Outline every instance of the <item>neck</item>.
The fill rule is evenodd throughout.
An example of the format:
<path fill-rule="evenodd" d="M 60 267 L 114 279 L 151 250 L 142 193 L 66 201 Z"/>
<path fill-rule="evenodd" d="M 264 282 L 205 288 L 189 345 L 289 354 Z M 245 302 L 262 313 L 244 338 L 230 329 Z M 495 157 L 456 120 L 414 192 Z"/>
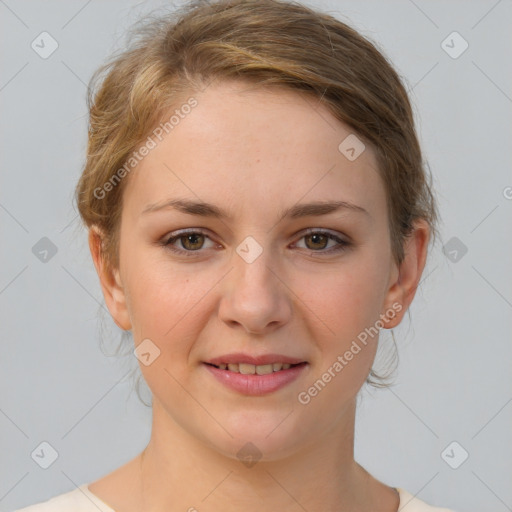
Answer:
<path fill-rule="evenodd" d="M 234 511 L 255 512 L 264 509 L 286 510 L 295 509 L 335 511 L 339 512 L 371 509 L 371 493 L 375 494 L 376 481 L 354 461 L 353 453 L 355 414 L 355 401 L 345 410 L 337 428 L 290 455 L 276 460 L 259 460 L 253 464 L 223 455 L 211 446 L 188 433 L 169 416 L 158 401 L 153 402 L 153 425 L 151 439 L 140 457 L 140 502 L 143 510 L 196 511 L 206 510 L 229 512 Z"/>

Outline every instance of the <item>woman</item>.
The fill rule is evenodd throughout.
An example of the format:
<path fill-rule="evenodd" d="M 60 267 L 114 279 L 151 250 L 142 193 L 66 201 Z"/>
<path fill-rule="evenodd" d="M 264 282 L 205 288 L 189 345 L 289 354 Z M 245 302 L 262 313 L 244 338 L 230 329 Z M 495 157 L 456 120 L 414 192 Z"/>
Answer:
<path fill-rule="evenodd" d="M 161 18 L 145 25 L 133 45 L 97 72 L 106 76 L 90 101 L 90 126 L 86 165 L 77 187 L 78 212 L 89 229 L 89 244 L 107 306 L 118 327 L 132 333 L 142 373 L 152 393 L 153 420 L 151 440 L 141 454 L 103 478 L 23 511 L 203 511 L 268 510 L 420 512 L 447 510 L 425 504 L 404 489 L 382 484 L 354 460 L 354 428 L 357 396 L 364 382 L 379 382 L 372 368 L 381 329 L 397 327 L 413 300 L 436 229 L 436 206 L 423 166 L 409 101 L 397 74 L 378 50 L 354 30 L 334 18 L 294 3 L 266 0 L 230 0 L 185 6 L 177 17 Z"/>

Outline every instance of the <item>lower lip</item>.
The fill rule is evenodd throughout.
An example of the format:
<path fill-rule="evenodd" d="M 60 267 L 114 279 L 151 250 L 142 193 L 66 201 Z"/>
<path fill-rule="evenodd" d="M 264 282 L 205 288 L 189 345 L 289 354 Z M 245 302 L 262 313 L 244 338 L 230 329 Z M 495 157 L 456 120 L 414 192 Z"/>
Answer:
<path fill-rule="evenodd" d="M 264 395 L 278 390 L 286 386 L 299 377 L 299 376 L 305 369 L 308 363 L 302 363 L 288 369 L 275 372 L 265 375 L 252 374 L 248 375 L 221 369 L 208 364 L 203 364 L 213 375 L 217 380 L 226 386 L 236 391 L 245 395 L 258 396 Z"/>

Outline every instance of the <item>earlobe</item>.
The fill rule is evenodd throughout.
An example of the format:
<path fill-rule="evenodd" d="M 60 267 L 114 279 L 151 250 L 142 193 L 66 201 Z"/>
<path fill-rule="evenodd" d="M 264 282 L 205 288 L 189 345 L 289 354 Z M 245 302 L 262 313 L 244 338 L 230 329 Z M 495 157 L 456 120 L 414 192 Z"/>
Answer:
<path fill-rule="evenodd" d="M 414 298 L 425 266 L 429 239 L 430 235 L 430 229 L 427 222 L 421 219 L 416 222 L 412 232 L 405 242 L 404 253 L 404 259 L 398 267 L 395 264 L 395 270 L 390 283 L 385 303 L 386 311 L 391 310 L 397 311 L 397 314 L 390 318 L 385 327 L 389 329 L 398 326 Z"/>
<path fill-rule="evenodd" d="M 125 294 L 118 269 L 110 269 L 106 263 L 103 251 L 103 235 L 97 226 L 90 227 L 88 240 L 93 262 L 97 272 L 104 297 L 107 306 L 115 323 L 123 330 L 131 330 L 131 323 L 127 306 Z"/>

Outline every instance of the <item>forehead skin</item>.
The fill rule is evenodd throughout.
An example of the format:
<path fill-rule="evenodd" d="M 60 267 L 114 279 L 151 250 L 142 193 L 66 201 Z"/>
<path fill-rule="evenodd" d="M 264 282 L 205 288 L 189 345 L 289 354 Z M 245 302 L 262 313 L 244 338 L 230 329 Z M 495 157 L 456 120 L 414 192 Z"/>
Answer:
<path fill-rule="evenodd" d="M 122 224 L 139 224 L 146 217 L 140 213 L 149 205 L 178 197 L 215 203 L 233 215 L 233 225 L 251 231 L 243 235 L 267 232 L 275 226 L 283 210 L 295 204 L 315 201 L 342 200 L 354 203 L 369 211 L 364 227 L 388 237 L 386 199 L 383 183 L 377 171 L 377 164 L 373 150 L 368 146 L 355 161 L 349 161 L 338 149 L 339 144 L 353 132 L 348 126 L 335 119 L 326 107 L 310 96 L 281 88 L 263 88 L 239 82 L 223 82 L 209 85 L 204 92 L 193 94 L 198 104 L 143 159 L 129 176 L 123 199 Z M 358 213 L 353 219 L 363 219 Z"/>

